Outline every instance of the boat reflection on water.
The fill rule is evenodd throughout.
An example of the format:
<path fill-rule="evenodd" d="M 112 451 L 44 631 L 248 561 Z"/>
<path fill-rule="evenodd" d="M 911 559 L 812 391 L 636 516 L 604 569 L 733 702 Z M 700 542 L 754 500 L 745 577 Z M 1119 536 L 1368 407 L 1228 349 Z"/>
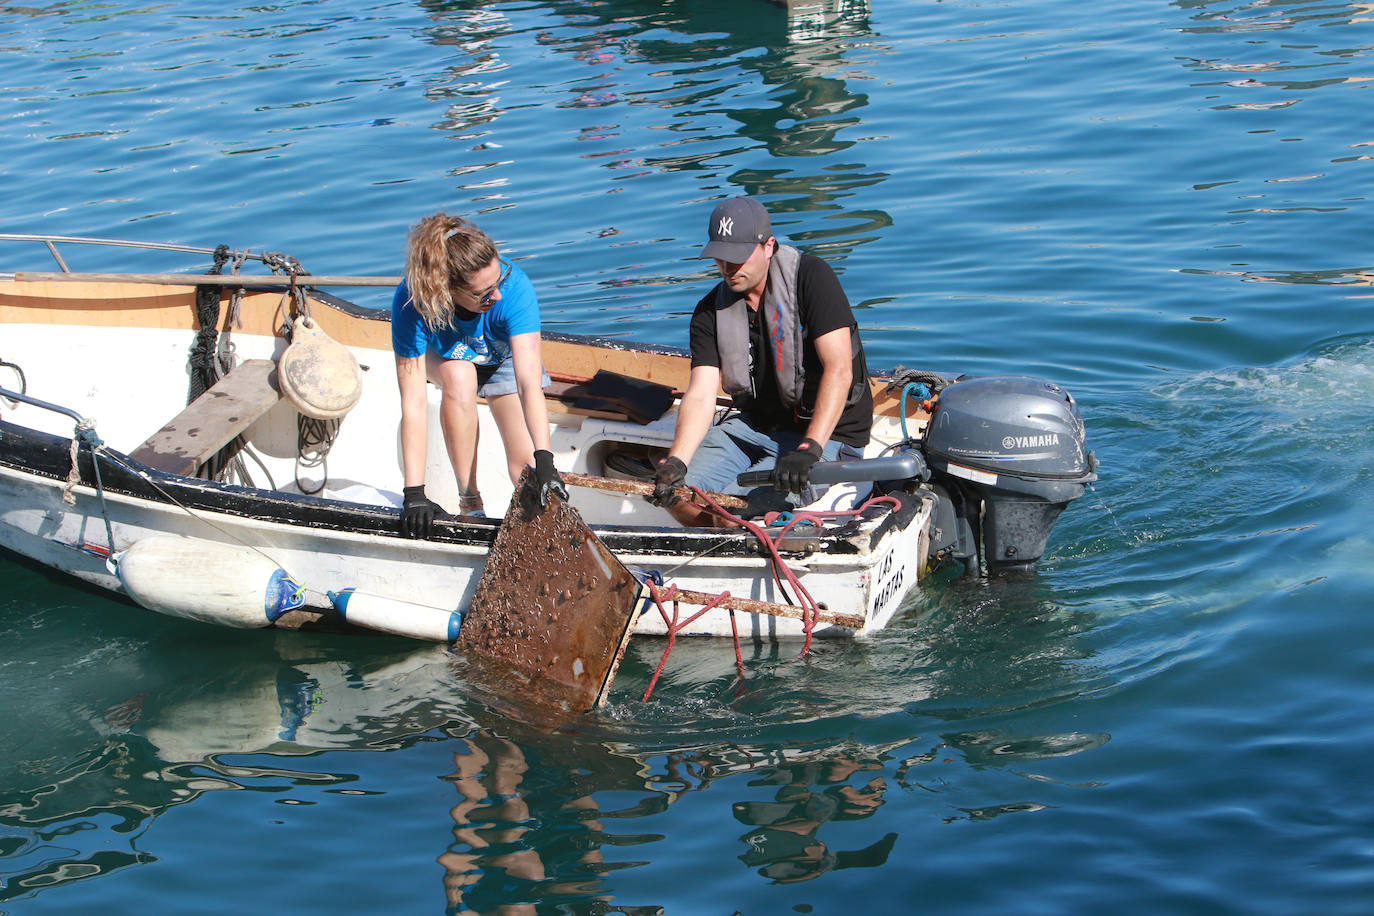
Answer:
<path fill-rule="evenodd" d="M 868 0 L 769 0 L 772 4 L 786 8 L 788 38 L 795 43 L 820 42 L 855 35 L 868 34 L 871 5 Z"/>
<path fill-rule="evenodd" d="M 885 863 L 898 837 L 890 832 L 864 848 L 833 852 L 818 835 L 822 826 L 832 821 L 859 820 L 872 816 L 883 803 L 888 784 L 881 775 L 875 775 L 856 786 L 851 783 L 851 778 L 886 768 L 877 755 L 843 750 L 819 758 L 780 765 L 757 781 L 779 785 L 774 802 L 736 802 L 732 809 L 737 820 L 755 827 L 740 838 L 750 848 L 739 858 L 776 883 L 790 883 L 814 879 L 831 870 L 854 867 L 878 867 Z"/>
<path fill-rule="evenodd" d="M 827 822 L 863 820 L 881 808 L 887 784 L 880 772 L 892 764 L 890 749 L 851 746 L 799 752 L 790 749 L 736 746 L 635 757 L 613 753 L 604 741 L 549 744 L 525 734 L 515 741 L 486 728 L 458 740 L 453 772 L 447 776 L 459 796 L 452 810 L 454 844 L 440 856 L 448 905 L 454 912 L 489 912 L 515 901 L 564 902 L 614 899 L 605 879 L 617 870 L 648 863 L 663 856 L 663 834 L 622 830 L 629 820 L 656 816 L 687 793 L 723 788 L 716 781 L 745 776 L 750 786 L 778 785 L 773 801 L 741 800 L 730 805 L 736 819 L 752 828 L 738 839 L 746 848 L 738 859 L 775 883 L 792 883 L 816 878 L 834 869 L 883 866 L 897 839 L 895 832 L 882 835 L 861 849 L 833 851 L 818 834 Z M 639 801 L 626 808 L 603 810 L 594 796 L 619 790 L 639 792 Z M 613 911 L 632 914 L 663 912 L 656 904 L 627 905 L 617 900 Z M 644 846 L 643 855 L 603 857 L 603 844 L 621 851 Z M 623 828 L 608 832 L 607 821 Z"/>
<path fill-rule="evenodd" d="M 660 905 L 608 905 L 615 895 L 601 885 L 607 873 L 636 863 L 607 863 L 600 848 L 610 839 L 616 847 L 658 842 L 662 837 L 606 833 L 601 816 L 636 817 L 666 807 L 668 799 L 659 795 L 628 811 L 601 812 L 595 793 L 626 789 L 646 789 L 638 761 L 609 753 L 598 743 L 546 745 L 523 738 L 518 742 L 485 727 L 456 741 L 453 772 L 446 776 L 459 797 L 451 810 L 454 842 L 439 856 L 449 913 L 534 913 L 538 905 L 595 901 L 607 904 L 606 910 L 637 916 L 664 912 Z"/>
<path fill-rule="evenodd" d="M 235 651 L 241 631 L 229 631 L 215 650 L 186 652 L 173 633 L 93 626 L 96 639 L 78 660 L 59 665 L 41 690 L 23 690 L 11 680 L 0 693 L 8 712 L 0 733 L 0 901 L 22 898 L 32 893 L 157 860 L 156 846 L 144 836 L 159 816 L 217 790 L 245 788 L 259 778 L 280 778 L 283 759 L 330 751 L 399 750 L 439 728 L 464 733 L 472 728 L 443 648 L 380 639 L 369 652 L 336 653 L 331 642 L 299 633 L 276 633 L 275 655 L 264 655 L 261 630 L 251 651 Z M 343 782 L 352 778 L 332 771 L 295 774 L 308 784 Z M 270 755 L 273 765 L 226 759 L 229 755 Z M 129 610 L 102 599 L 94 603 L 124 614 Z M 8 634 L 26 639 L 17 627 Z"/>

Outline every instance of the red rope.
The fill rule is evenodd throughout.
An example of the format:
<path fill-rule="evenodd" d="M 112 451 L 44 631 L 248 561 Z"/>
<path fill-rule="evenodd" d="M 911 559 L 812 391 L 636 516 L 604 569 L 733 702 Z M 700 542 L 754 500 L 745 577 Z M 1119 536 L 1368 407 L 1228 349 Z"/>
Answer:
<path fill-rule="evenodd" d="M 734 515 L 722 507 L 706 492 L 693 487 L 693 492 L 718 515 L 748 530 L 768 549 L 770 567 L 775 580 L 785 593 L 788 585 L 800 601 L 788 599 L 790 603 L 801 608 L 805 641 L 800 656 L 804 657 L 809 654 L 813 630 L 819 618 L 821 608 L 782 557 L 777 543 L 798 523 L 809 522 L 823 529 L 827 519 L 858 517 L 874 505 L 890 504 L 894 510 L 900 508 L 900 502 L 892 496 L 874 496 L 855 509 L 823 512 L 797 512 L 775 535 L 756 523 Z M 643 701 L 648 701 L 665 666 L 680 631 L 716 607 L 729 596 L 729 592 L 723 592 L 697 612 L 684 620 L 680 620 L 676 584 L 661 591 L 654 582 L 646 580 L 652 598 L 667 628 L 668 642 L 643 697 Z M 733 609 L 728 608 L 740 681 L 744 681 L 744 668 L 736 617 Z M 673 610 L 671 618 L 664 606 L 664 600 L 673 600 Z M 776 519 L 780 513 L 769 513 L 764 520 Z"/>
<path fill-rule="evenodd" d="M 643 701 L 648 700 L 674 646 L 677 634 L 682 629 L 712 610 L 722 601 L 731 596 L 727 590 L 714 598 L 699 611 L 686 619 L 679 621 L 679 603 L 676 599 L 677 585 L 672 585 L 662 594 L 657 585 L 651 581 L 647 581 L 651 595 L 668 629 L 668 641 L 657 668 L 646 689 Z M 663 605 L 665 598 L 673 601 L 673 612 L 671 620 Z M 736 648 L 737 658 L 741 657 L 736 633 Z"/>
<path fill-rule="evenodd" d="M 729 614 L 736 657 L 737 669 L 741 688 L 745 679 L 745 674 L 743 662 L 736 616 L 734 609 L 728 609 Z"/>
<path fill-rule="evenodd" d="M 847 518 L 854 518 L 859 516 L 871 507 L 880 504 L 890 504 L 894 511 L 900 508 L 900 502 L 893 496 L 879 496 L 868 499 L 860 506 L 854 509 L 846 510 L 786 513 L 792 515 L 791 520 L 774 534 L 765 529 L 764 533 L 756 535 L 762 539 L 767 537 L 773 546 L 780 544 L 785 536 L 794 526 L 804 523 L 811 523 L 816 525 L 818 529 L 824 530 L 826 519 Z M 795 583 L 795 587 L 801 588 L 800 584 L 792 574 L 777 550 L 770 550 L 771 556 L 770 563 L 774 573 L 774 579 L 786 595 L 784 576 L 779 575 L 779 569 L 786 571 L 788 579 Z M 771 527 L 779 516 L 785 513 L 769 512 L 764 517 L 765 525 Z M 806 646 L 803 650 L 803 656 L 809 649 L 810 633 L 808 629 Z M 815 613 L 819 613 L 818 606 Z M 806 597 L 810 599 L 809 592 Z"/>
<path fill-rule="evenodd" d="M 890 504 L 894 510 L 900 509 L 900 503 L 895 497 L 884 495 L 872 497 L 856 509 L 848 510 L 808 512 L 801 511 L 793 512 L 791 520 L 773 537 L 780 541 L 795 525 L 805 522 L 812 522 L 823 528 L 825 519 L 856 517 L 871 507 L 878 504 Z M 775 519 L 786 513 L 770 512 L 764 516 L 765 524 L 771 525 Z"/>

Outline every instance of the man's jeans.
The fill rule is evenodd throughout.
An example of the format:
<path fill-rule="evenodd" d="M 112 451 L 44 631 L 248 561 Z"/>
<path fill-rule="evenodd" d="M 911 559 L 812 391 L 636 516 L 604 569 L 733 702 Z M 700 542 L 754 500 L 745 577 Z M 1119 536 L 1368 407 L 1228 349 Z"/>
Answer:
<path fill-rule="evenodd" d="M 762 432 L 753 428 L 740 415 L 736 414 L 710 429 L 690 462 L 684 483 L 706 491 L 742 495 L 753 489 L 739 486 L 736 481 L 737 475 L 749 471 L 772 470 L 778 456 L 790 453 L 805 437 L 800 434 L 786 430 Z M 821 461 L 852 460 L 862 457 L 861 450 L 831 439 L 824 445 Z M 810 486 L 802 495 L 787 494 L 790 505 L 804 505 L 820 498 L 828 486 Z"/>

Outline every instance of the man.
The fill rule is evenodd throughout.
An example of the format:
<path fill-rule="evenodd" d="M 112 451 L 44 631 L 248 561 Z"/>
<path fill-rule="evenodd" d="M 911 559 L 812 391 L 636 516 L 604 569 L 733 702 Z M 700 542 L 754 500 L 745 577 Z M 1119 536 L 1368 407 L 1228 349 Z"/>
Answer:
<path fill-rule="evenodd" d="M 735 478 L 744 471 L 772 467 L 772 487 L 800 505 L 821 495 L 809 485 L 810 470 L 817 461 L 859 458 L 869 438 L 873 409 L 866 360 L 850 305 L 831 267 L 823 260 L 776 241 L 767 210 L 750 196 L 725 199 L 711 212 L 708 242 L 699 257 L 714 259 L 723 279 L 697 303 L 690 325 L 691 373 L 679 410 L 671 453 L 657 465 L 653 503 L 666 507 L 684 525 L 711 525 L 717 522 L 704 508 L 675 498 L 673 488 L 685 484 L 714 492 L 743 493 Z M 739 412 L 712 427 L 719 388 L 731 395 Z"/>

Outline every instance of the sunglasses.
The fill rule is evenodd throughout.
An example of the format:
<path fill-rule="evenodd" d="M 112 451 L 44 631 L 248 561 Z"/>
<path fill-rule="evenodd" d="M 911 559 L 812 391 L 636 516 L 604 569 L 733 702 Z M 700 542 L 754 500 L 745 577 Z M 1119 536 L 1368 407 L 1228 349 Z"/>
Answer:
<path fill-rule="evenodd" d="M 482 291 L 474 291 L 455 284 L 451 287 L 474 300 L 479 308 L 487 306 L 491 301 L 498 289 L 508 278 L 512 269 L 511 265 L 503 259 L 498 259 L 502 266 L 502 270 L 496 283 Z"/>

